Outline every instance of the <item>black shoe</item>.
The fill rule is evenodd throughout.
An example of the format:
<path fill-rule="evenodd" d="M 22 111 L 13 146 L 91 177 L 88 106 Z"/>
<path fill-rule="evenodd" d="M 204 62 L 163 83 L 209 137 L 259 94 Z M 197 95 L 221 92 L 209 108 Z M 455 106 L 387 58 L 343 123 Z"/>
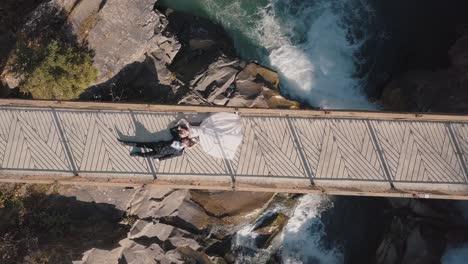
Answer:
<path fill-rule="evenodd" d="M 130 155 L 132 157 L 139 157 L 140 156 L 138 152 L 131 152 Z"/>
<path fill-rule="evenodd" d="M 136 143 L 134 142 L 126 141 L 118 138 L 117 140 L 122 144 L 125 145 L 135 147 L 136 145 Z"/>

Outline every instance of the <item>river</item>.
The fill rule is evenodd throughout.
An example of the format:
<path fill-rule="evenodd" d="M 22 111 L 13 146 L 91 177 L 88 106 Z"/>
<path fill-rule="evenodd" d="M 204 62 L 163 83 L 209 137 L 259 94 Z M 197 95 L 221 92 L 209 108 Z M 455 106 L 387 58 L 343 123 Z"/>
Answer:
<path fill-rule="evenodd" d="M 160 0 L 159 4 L 180 11 L 204 17 L 222 26 L 231 38 L 238 55 L 247 60 L 255 60 L 278 71 L 281 79 L 281 92 L 289 98 L 300 101 L 313 107 L 329 109 L 376 110 L 383 108 L 373 99 L 379 94 L 378 87 L 402 65 L 409 68 L 413 66 L 435 68 L 443 66 L 447 56 L 438 56 L 438 51 L 446 52 L 452 40 L 444 28 L 449 28 L 460 21 L 455 18 L 464 16 L 455 5 L 448 9 L 444 3 L 435 1 L 337 0 Z M 360 213 L 354 217 L 371 221 L 385 201 L 374 202 L 367 198 L 345 200 L 309 195 L 301 198 L 290 213 L 290 219 L 279 237 L 280 258 L 283 263 L 346 263 L 345 245 L 331 244 L 322 215 L 327 214 L 333 218 L 349 218 L 349 225 L 344 220 L 335 232 L 352 235 L 363 233 L 369 227 L 364 223 L 353 222 L 353 208 L 360 208 Z M 252 244 L 252 226 L 245 226 L 237 235 L 235 243 L 244 247 Z M 257 256 L 238 256 L 241 262 L 259 263 L 265 252 L 250 245 L 250 252 L 258 252 Z M 444 255 L 444 263 L 457 263 L 463 251 L 454 250 Z M 431 40 L 432 46 L 421 46 Z M 360 206 L 364 203 L 374 203 L 367 207 Z M 440 36 L 439 41 L 433 41 L 434 36 Z M 419 12 L 423 5 L 427 10 Z"/>

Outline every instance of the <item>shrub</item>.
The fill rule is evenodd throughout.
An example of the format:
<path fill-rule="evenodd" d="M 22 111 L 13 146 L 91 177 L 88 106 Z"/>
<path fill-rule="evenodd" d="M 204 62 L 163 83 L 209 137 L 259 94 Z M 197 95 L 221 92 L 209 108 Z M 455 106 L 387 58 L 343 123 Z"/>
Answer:
<path fill-rule="evenodd" d="M 58 41 L 53 40 L 46 44 L 34 43 L 27 43 L 23 41 L 18 42 L 15 53 L 16 55 L 11 66 L 12 71 L 17 75 L 23 77 L 24 79 L 20 86 L 20 91 L 26 93 L 30 93 L 34 99 L 45 99 L 68 100 L 75 99 L 88 87 L 97 79 L 97 71 L 92 64 L 91 54 L 86 49 L 80 49 Z"/>

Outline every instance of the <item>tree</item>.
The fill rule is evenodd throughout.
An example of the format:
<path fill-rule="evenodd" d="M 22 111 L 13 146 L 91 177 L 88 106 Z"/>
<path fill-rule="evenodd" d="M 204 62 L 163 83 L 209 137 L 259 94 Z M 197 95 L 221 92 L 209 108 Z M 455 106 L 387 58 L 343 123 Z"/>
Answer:
<path fill-rule="evenodd" d="M 30 93 L 34 99 L 39 99 L 71 100 L 75 99 L 88 87 L 97 79 L 97 71 L 93 65 L 90 53 L 84 49 L 80 49 L 58 41 L 53 40 L 46 44 L 19 42 L 16 49 L 16 55 L 11 68 L 17 75 L 25 77 L 20 86 L 20 91 L 26 93 Z"/>

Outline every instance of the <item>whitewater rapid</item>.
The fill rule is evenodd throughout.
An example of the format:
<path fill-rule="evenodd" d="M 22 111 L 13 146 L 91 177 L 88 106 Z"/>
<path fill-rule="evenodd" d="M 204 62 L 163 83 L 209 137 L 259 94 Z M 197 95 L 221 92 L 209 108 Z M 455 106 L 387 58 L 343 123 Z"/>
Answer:
<path fill-rule="evenodd" d="M 341 249 L 337 246 L 330 248 L 323 247 L 323 241 L 326 236 L 323 223 L 320 218 L 323 211 L 331 209 L 333 205 L 328 197 L 317 195 L 305 195 L 299 199 L 298 203 L 292 215 L 281 234 L 282 245 L 281 252 L 283 263 L 316 263 L 339 264 L 344 262 L 344 257 Z"/>
<path fill-rule="evenodd" d="M 260 0 L 256 1 L 244 0 L 225 1 L 221 0 L 204 0 L 202 1 L 191 1 L 184 6 L 197 5 L 194 9 L 201 10 L 209 17 L 223 26 L 233 39 L 237 52 L 246 59 L 254 59 L 273 68 L 280 73 L 282 93 L 291 98 L 308 104 L 315 107 L 330 109 L 360 109 L 371 110 L 379 108 L 369 101 L 363 91 L 367 81 L 367 75 L 358 72 L 365 63 L 365 59 L 359 58 L 358 54 L 367 41 L 372 38 L 371 34 L 364 29 L 373 23 L 374 12 L 367 0 L 319 0 L 313 1 L 301 0 Z M 182 7 L 184 0 L 174 0 Z"/>
<path fill-rule="evenodd" d="M 327 264 L 340 264 L 344 263 L 344 256 L 340 245 L 330 245 L 326 243 L 327 235 L 325 231 L 325 227 L 321 220 L 322 213 L 333 208 L 333 203 L 329 197 L 318 195 L 305 195 L 296 200 L 296 206 L 289 216 L 289 219 L 279 235 L 275 239 L 267 249 L 261 249 L 257 248 L 255 242 L 257 238 L 258 234 L 254 231 L 257 225 L 270 215 L 274 214 L 281 211 L 281 207 L 272 209 L 266 212 L 254 223 L 247 225 L 238 231 L 235 236 L 233 241 L 234 249 L 236 252 L 236 263 L 266 263 L 270 259 L 271 255 L 278 251 L 281 259 L 281 263 L 292 264 L 304 264 L 308 263 Z"/>
<path fill-rule="evenodd" d="M 287 7 L 277 6 L 279 1 L 273 1 L 259 12 L 261 19 L 256 26 L 262 45 L 267 48 L 268 52 L 267 62 L 280 73 L 283 91 L 288 97 L 305 102 L 313 106 L 328 109 L 359 109 L 372 110 L 377 108 L 376 104 L 371 103 L 362 91 L 366 81 L 366 77 L 358 78 L 356 75 L 360 62 L 356 56 L 366 39 L 353 39 L 351 25 L 345 24 L 345 18 L 346 12 L 357 12 L 361 6 L 344 5 L 342 0 L 338 6 L 335 1 L 315 1 L 313 5 L 304 0 L 296 9 L 288 11 Z M 284 8 L 280 16 L 276 14 L 278 8 Z M 344 8 L 353 8 L 348 10 Z"/>
<path fill-rule="evenodd" d="M 161 0 L 163 4 L 179 10 L 207 17 L 223 26 L 233 40 L 236 51 L 246 60 L 256 60 L 277 70 L 281 77 L 281 92 L 288 97 L 316 107 L 331 109 L 360 109 L 371 110 L 379 108 L 376 104 L 370 102 L 363 91 L 367 83 L 367 74 L 371 70 L 364 66 L 370 58 L 360 55 L 367 42 L 375 37 L 366 29 L 372 27 L 376 16 L 369 0 L 253 0 Z"/>
<path fill-rule="evenodd" d="M 379 106 L 369 101 L 363 91 L 367 83 L 367 70 L 362 70 L 368 59 L 360 55 L 367 41 L 373 38 L 366 30 L 373 22 L 375 15 L 369 0 L 208 0 L 161 0 L 165 5 L 177 10 L 204 16 L 221 25 L 228 33 L 233 41 L 237 52 L 245 59 L 253 59 L 278 71 L 281 79 L 281 92 L 288 97 L 319 108 L 331 109 L 374 110 Z M 284 263 L 343 263 L 343 253 L 339 247 L 325 249 L 322 242 L 327 236 L 320 216 L 324 210 L 331 210 L 331 202 L 327 197 L 308 195 L 299 199 L 298 203 L 280 238 L 281 257 Z M 257 249 L 254 244 L 256 236 L 252 231 L 254 226 L 249 224 L 237 233 L 233 244 L 243 248 L 237 256 L 239 263 L 258 263 L 272 252 Z"/>

